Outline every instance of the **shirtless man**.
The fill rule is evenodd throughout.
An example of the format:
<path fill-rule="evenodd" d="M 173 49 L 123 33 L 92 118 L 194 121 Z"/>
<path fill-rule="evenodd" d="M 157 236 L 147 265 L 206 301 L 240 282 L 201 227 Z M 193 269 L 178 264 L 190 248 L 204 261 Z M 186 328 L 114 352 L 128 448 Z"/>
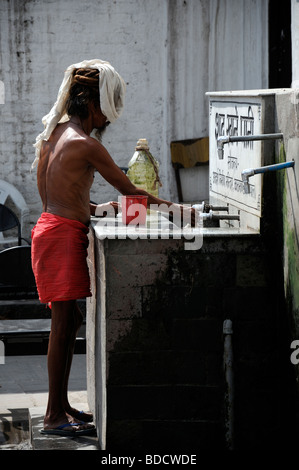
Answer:
<path fill-rule="evenodd" d="M 33 231 L 32 240 L 32 262 L 41 301 L 51 302 L 52 318 L 48 352 L 49 395 L 47 409 L 44 420 L 44 433 L 51 434 L 75 435 L 86 434 L 94 431 L 91 414 L 80 412 L 70 406 L 67 395 L 68 381 L 77 331 L 82 322 L 82 315 L 77 306 L 76 300 L 89 295 L 88 274 L 86 262 L 87 234 L 91 215 L 95 215 L 96 210 L 117 212 L 118 203 L 112 202 L 98 206 L 90 203 L 90 189 L 93 182 L 94 172 L 98 171 L 106 181 L 124 195 L 148 195 L 148 204 L 165 204 L 180 213 L 188 211 L 193 224 L 195 219 L 194 210 L 156 198 L 145 191 L 134 186 L 123 172 L 115 163 L 104 146 L 90 135 L 95 128 L 101 133 L 109 123 L 100 106 L 98 83 L 100 72 L 96 69 L 74 69 L 71 90 L 67 104 L 69 121 L 56 125 L 48 140 L 43 142 L 40 152 L 37 175 L 37 183 L 43 206 L 43 213 Z M 78 265 L 72 267 L 73 260 L 77 258 L 75 248 L 64 245 L 77 237 L 79 231 L 80 243 L 83 247 L 78 256 Z M 63 295 L 58 290 L 56 279 L 60 275 L 58 271 L 65 262 L 66 267 L 62 269 Z M 72 269 L 81 281 L 65 292 L 71 281 Z M 55 252 L 61 248 L 63 254 L 70 251 L 72 256 L 65 261 L 64 256 Z M 57 235 L 53 228 L 54 224 L 57 228 Z M 89 83 L 85 82 L 86 77 L 90 79 Z M 51 236 L 54 240 L 51 246 Z"/>

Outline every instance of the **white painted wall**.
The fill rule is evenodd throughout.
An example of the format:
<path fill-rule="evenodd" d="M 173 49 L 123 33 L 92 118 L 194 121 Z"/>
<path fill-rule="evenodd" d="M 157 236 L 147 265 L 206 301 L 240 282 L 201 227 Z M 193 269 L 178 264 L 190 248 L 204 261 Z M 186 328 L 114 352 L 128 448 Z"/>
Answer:
<path fill-rule="evenodd" d="M 53 106 L 66 66 L 84 59 L 99 58 L 110 61 L 127 83 L 126 107 L 121 118 L 107 130 L 103 141 L 118 165 L 125 166 L 133 154 L 136 141 L 142 137 L 147 137 L 152 152 L 160 162 L 162 185 L 161 196 L 173 200 L 177 198 L 176 188 L 170 155 L 170 141 L 208 136 L 208 103 L 204 92 L 225 89 L 266 88 L 268 71 L 267 16 L 268 0 L 77 0 L 11 0 L 0 2 L 0 79 L 5 85 L 5 103 L 0 105 L 0 178 L 14 184 L 22 193 L 31 211 L 31 223 L 35 222 L 42 209 L 36 186 L 36 171 L 29 172 L 34 156 L 33 144 L 36 136 L 42 129 L 41 118 Z M 98 202 L 117 198 L 116 192 L 97 174 L 91 196 Z"/>
<path fill-rule="evenodd" d="M 291 23 L 292 45 L 292 87 L 299 88 L 299 0 L 292 0 L 291 5 Z"/>

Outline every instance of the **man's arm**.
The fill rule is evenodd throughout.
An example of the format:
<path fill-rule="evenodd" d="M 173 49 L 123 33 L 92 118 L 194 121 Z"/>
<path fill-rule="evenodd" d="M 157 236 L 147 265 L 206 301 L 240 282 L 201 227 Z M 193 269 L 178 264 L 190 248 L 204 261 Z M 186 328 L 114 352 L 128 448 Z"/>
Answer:
<path fill-rule="evenodd" d="M 139 194 L 135 191 L 139 188 L 135 187 L 124 173 L 116 164 L 105 147 L 94 139 L 90 139 L 86 148 L 86 158 L 91 165 L 101 174 L 103 178 L 122 194 L 128 195 Z"/>
<path fill-rule="evenodd" d="M 103 177 L 110 184 L 123 195 L 143 195 L 148 196 L 148 206 L 155 204 L 159 206 L 164 205 L 170 207 L 175 216 L 175 214 L 180 214 L 181 216 L 185 216 L 185 219 L 190 220 L 192 225 L 195 226 L 196 211 L 192 208 L 155 197 L 146 191 L 135 186 L 124 173 L 115 163 L 109 153 L 102 144 L 94 140 L 88 144 L 87 151 L 87 160 Z"/>

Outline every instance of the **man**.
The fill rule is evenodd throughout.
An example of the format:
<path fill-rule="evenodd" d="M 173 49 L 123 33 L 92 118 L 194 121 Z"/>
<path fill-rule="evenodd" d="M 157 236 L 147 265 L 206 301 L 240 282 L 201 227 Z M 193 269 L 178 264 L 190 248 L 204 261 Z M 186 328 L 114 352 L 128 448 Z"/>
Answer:
<path fill-rule="evenodd" d="M 89 193 L 95 171 L 99 172 L 103 177 L 123 195 L 148 195 L 148 204 L 165 204 L 181 214 L 189 210 L 193 224 L 195 216 L 194 210 L 156 198 L 144 191 L 135 187 L 113 160 L 103 145 L 90 135 L 95 128 L 100 135 L 108 124 L 118 118 L 123 108 L 125 85 L 122 79 L 109 63 L 98 60 L 91 60 L 70 66 L 67 70 L 55 104 L 49 114 L 44 117 L 45 131 L 36 138 L 36 159 L 34 164 L 38 162 L 37 183 L 43 206 L 43 212 L 32 232 L 32 265 L 41 302 L 50 303 L 52 316 L 48 353 L 49 397 L 45 416 L 43 433 L 51 434 L 76 435 L 88 434 L 94 431 L 91 414 L 78 411 L 69 404 L 67 393 L 68 381 L 77 331 L 82 322 L 82 315 L 78 308 L 76 300 L 90 295 L 89 278 L 86 260 L 88 241 L 87 237 L 90 215 L 111 210 L 117 212 L 117 202 L 112 202 L 98 206 L 90 203 Z"/>

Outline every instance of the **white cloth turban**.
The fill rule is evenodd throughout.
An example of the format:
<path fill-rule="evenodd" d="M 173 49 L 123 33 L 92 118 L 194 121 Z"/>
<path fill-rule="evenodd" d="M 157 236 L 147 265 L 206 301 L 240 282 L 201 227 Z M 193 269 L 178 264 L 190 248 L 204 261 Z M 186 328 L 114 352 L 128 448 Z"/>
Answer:
<path fill-rule="evenodd" d="M 87 68 L 98 69 L 100 73 L 99 78 L 99 91 L 101 110 L 111 124 L 119 117 L 123 109 L 126 85 L 124 81 L 109 62 L 98 59 L 87 60 L 69 66 L 65 72 L 63 81 L 60 87 L 56 101 L 49 113 L 42 118 L 42 122 L 45 128 L 43 132 L 38 135 L 34 144 L 36 157 L 32 165 L 32 169 L 37 165 L 39 158 L 41 146 L 43 141 L 48 139 L 58 123 L 67 122 L 69 118 L 66 112 L 66 104 L 69 94 L 70 86 L 72 82 L 73 70 L 79 68 Z"/>

